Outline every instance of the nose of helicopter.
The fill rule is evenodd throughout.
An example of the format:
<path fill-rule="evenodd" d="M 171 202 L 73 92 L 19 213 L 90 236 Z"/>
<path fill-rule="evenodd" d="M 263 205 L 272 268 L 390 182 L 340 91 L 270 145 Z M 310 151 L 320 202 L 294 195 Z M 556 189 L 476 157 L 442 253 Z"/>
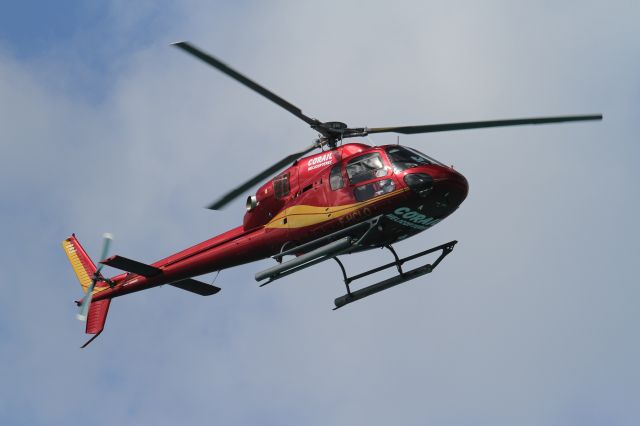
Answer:
<path fill-rule="evenodd" d="M 436 210 L 439 214 L 446 215 L 456 210 L 468 195 L 468 182 L 464 176 L 450 167 L 430 165 L 432 166 L 412 170 L 404 176 L 404 180 L 408 187 L 416 194 L 430 204 L 432 209 Z"/>

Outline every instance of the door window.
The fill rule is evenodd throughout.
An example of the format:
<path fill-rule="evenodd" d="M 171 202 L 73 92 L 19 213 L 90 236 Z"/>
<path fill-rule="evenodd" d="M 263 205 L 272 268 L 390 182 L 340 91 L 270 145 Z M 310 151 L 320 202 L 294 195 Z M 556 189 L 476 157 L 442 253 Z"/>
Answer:
<path fill-rule="evenodd" d="M 344 180 L 341 171 L 341 163 L 336 163 L 331 170 L 329 179 L 330 183 L 331 190 L 336 190 L 344 187 Z"/>
<path fill-rule="evenodd" d="M 379 153 L 373 152 L 354 158 L 347 163 L 346 169 L 349 180 L 352 185 L 379 177 L 387 176 L 387 171 Z"/>

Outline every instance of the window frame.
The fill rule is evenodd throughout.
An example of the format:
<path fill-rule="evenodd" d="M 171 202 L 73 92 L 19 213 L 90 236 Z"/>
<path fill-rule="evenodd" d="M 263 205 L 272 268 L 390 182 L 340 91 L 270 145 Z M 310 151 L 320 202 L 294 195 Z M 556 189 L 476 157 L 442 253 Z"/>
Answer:
<path fill-rule="evenodd" d="M 381 179 L 390 175 L 391 168 L 388 164 L 386 156 L 380 151 L 376 150 L 360 154 L 351 158 L 346 162 L 345 167 L 345 171 L 349 185 L 354 186 L 370 181 L 377 179 Z M 349 174 L 349 166 L 355 163 L 355 161 L 363 157 L 368 156 L 373 156 L 377 155 L 382 165 L 382 167 L 378 169 L 370 169 L 376 171 L 383 170 L 385 174 L 379 176 L 375 173 L 373 177 L 368 177 L 365 179 L 353 181 L 351 176 Z M 354 177 L 364 174 L 364 173 L 354 175 Z"/>
<path fill-rule="evenodd" d="M 284 199 L 289 196 L 291 191 L 290 182 L 290 172 L 284 172 L 277 176 L 273 180 L 273 184 L 274 194 L 275 198 L 280 200 Z"/>

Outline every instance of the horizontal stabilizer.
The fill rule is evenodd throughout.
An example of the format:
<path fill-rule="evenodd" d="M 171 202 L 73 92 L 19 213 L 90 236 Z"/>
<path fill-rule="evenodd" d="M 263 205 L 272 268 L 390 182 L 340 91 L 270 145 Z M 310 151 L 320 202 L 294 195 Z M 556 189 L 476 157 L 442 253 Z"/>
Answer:
<path fill-rule="evenodd" d="M 117 255 L 115 255 L 105 260 L 100 262 L 102 264 L 146 277 L 153 277 L 162 273 L 161 269 L 130 259 Z"/>
<path fill-rule="evenodd" d="M 170 285 L 202 296 L 206 296 L 215 294 L 221 290 L 220 288 L 215 286 L 211 285 L 192 279 L 185 279 L 177 282 L 170 283 Z"/>

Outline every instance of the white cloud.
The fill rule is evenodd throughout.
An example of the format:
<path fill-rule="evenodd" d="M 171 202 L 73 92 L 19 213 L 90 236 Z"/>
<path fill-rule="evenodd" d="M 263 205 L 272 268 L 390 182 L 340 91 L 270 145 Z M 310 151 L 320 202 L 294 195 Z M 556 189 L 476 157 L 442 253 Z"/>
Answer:
<path fill-rule="evenodd" d="M 121 55 L 103 100 L 89 101 L 44 77 L 49 62 L 23 63 L 4 51 L 0 63 L 0 139 L 2 143 L 2 215 L 6 240 L 0 263 L 1 300 L 0 417 L 6 424 L 97 423 L 359 424 L 497 424 L 636 423 L 639 416 L 632 403 L 638 384 L 634 263 L 637 236 L 637 143 L 638 41 L 633 37 L 639 9 L 632 3 L 617 3 L 604 9 L 598 3 L 517 5 L 507 2 L 432 4 L 279 3 L 230 8 L 193 1 L 182 8 L 177 22 L 154 34 L 157 41 Z M 311 140 L 314 134 L 284 111 L 165 43 L 185 36 L 320 119 L 374 126 L 551 114 L 605 112 L 604 123 L 488 130 L 401 138 L 459 169 L 470 180 L 471 194 L 458 212 L 428 233 L 398 245 L 403 254 L 455 238 L 462 242 L 432 275 L 331 313 L 332 298 L 343 292 L 335 265 L 323 265 L 258 290 L 251 276 L 267 261 L 221 273 L 221 294 L 203 300 L 167 287 L 114 300 L 105 333 L 86 351 L 76 349 L 82 338 L 71 301 L 80 293 L 57 242 L 75 230 L 91 254 L 98 251 L 100 234 L 108 229 L 116 234 L 116 252 L 148 262 L 240 223 L 239 203 L 218 214 L 200 208 L 234 183 Z M 142 7 L 141 18 L 114 14 L 114 26 L 125 34 L 148 14 Z M 355 270 L 381 261 L 376 253 L 346 260 Z M 79 68 L 78 57 L 51 69 Z M 381 144 L 396 138 L 391 136 L 374 139 Z"/>

